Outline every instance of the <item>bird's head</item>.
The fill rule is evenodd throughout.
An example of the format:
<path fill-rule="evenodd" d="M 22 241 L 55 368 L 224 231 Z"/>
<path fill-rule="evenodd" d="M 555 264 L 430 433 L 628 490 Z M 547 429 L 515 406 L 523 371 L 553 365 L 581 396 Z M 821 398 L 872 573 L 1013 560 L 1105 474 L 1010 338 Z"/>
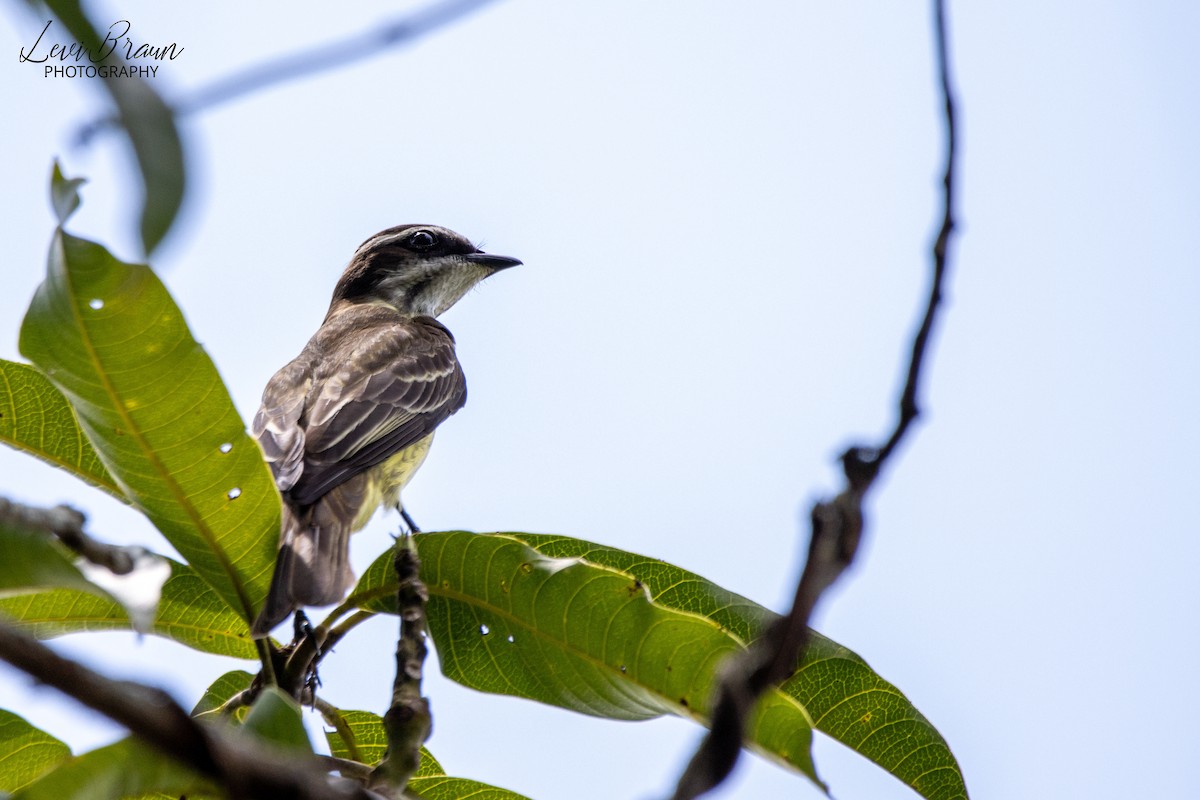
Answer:
<path fill-rule="evenodd" d="M 354 303 L 385 303 L 405 314 L 437 316 L 457 302 L 468 290 L 493 273 L 522 263 L 519 259 L 485 253 L 463 236 L 443 227 L 432 225 L 401 225 L 384 230 L 366 240 L 355 252 L 334 290 L 333 304 L 343 301 Z"/>

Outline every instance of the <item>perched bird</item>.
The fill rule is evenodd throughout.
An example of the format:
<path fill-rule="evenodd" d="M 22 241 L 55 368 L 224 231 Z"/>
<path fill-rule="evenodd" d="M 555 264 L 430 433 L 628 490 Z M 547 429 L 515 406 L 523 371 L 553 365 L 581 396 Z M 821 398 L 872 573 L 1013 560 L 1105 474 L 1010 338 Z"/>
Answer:
<path fill-rule="evenodd" d="M 278 556 L 267 600 L 251 631 L 259 639 L 301 606 L 330 604 L 342 600 L 355 579 L 348 563 L 349 535 L 365 525 L 380 505 L 396 507 L 411 522 L 400 503 L 400 492 L 426 457 L 436 427 L 466 403 L 466 385 L 451 332 L 435 319 L 480 281 L 499 270 L 523 263 L 514 258 L 484 253 L 464 237 L 440 226 L 406 225 L 386 229 L 365 241 L 356 251 L 337 284 L 325 320 L 297 358 L 278 371 L 267 384 L 252 429 L 270 465 L 284 503 Z"/>

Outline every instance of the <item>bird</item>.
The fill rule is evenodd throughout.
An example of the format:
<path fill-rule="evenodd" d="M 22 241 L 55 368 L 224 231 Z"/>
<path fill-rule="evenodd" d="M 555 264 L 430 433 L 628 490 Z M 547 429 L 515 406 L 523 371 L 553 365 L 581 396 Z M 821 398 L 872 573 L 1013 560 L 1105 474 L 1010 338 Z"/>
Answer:
<path fill-rule="evenodd" d="M 265 604 L 251 628 L 253 638 L 263 638 L 297 609 L 342 601 L 356 578 L 348 563 L 350 534 L 364 527 L 379 507 L 396 507 L 414 532 L 418 529 L 401 504 L 400 492 L 426 458 L 436 428 L 464 405 L 468 391 L 452 333 L 436 319 L 481 281 L 498 271 L 522 264 L 515 258 L 483 252 L 467 238 L 441 226 L 408 224 L 388 228 L 367 239 L 356 250 L 337 283 L 324 321 L 297 357 L 275 373 L 266 386 L 251 428 L 271 469 L 283 506 L 277 559 Z"/>

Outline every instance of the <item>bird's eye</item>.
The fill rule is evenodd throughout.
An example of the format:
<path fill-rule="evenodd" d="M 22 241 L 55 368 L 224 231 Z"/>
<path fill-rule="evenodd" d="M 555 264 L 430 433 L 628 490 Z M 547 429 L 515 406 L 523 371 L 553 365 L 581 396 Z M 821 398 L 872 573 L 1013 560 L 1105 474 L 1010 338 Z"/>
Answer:
<path fill-rule="evenodd" d="M 411 249 L 418 250 L 428 250 L 437 244 L 437 238 L 432 232 L 425 230 L 419 230 L 411 235 L 408 240 L 408 245 Z"/>

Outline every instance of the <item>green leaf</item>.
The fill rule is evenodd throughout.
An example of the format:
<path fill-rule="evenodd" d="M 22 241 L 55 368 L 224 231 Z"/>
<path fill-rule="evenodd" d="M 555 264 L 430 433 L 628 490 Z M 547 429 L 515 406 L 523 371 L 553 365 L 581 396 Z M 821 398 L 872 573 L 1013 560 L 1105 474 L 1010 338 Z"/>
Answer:
<path fill-rule="evenodd" d="M 429 624 L 445 675 L 475 689 L 524 697 L 596 715 L 633 720 L 671 713 L 706 722 L 715 671 L 723 658 L 754 638 L 776 615 L 685 570 L 641 556 L 562 536 L 454 532 L 417 535 L 423 579 L 430 591 Z M 873 672 L 859 656 L 816 633 L 798 673 L 762 700 L 746 736 L 750 747 L 817 780 L 810 756 L 811 730 L 814 726 L 892 772 L 927 798 L 966 797 L 960 771 L 943 739 L 900 692 Z M 389 551 L 369 568 L 347 602 L 370 610 L 394 612 L 394 584 Z"/>
<path fill-rule="evenodd" d="M 437 777 L 445 775 L 444 769 L 440 763 L 432 754 L 424 745 L 421 749 L 421 760 L 417 772 L 413 778 L 424 777 Z M 377 724 L 382 728 L 382 718 L 374 714 Z M 380 761 L 385 753 L 379 753 L 379 759 Z"/>
<path fill-rule="evenodd" d="M 444 675 L 478 690 L 524 697 L 596 716 L 637 721 L 671 713 L 705 723 L 716 669 L 725 657 L 742 649 L 742 642 L 710 619 L 654 603 L 645 584 L 631 574 L 580 559 L 546 557 L 512 535 L 456 532 L 416 536 L 422 564 L 421 576 L 431 595 L 426 611 Z M 752 724 L 748 739 L 755 749 L 788 764 L 819 784 L 811 758 L 812 723 L 802 707 L 777 691 L 764 698 L 758 722 Z M 394 579 L 388 552 L 370 567 L 349 600 L 371 610 L 393 610 Z"/>
<path fill-rule="evenodd" d="M 293 699 L 275 687 L 269 685 L 259 692 L 252 705 L 239 707 L 225 720 L 237 724 L 236 731 L 248 731 L 258 738 L 281 748 L 311 754 L 312 748 L 303 724 L 301 709 Z M 256 676 L 244 671 L 230 671 L 211 684 L 192 711 L 192 717 L 213 715 L 238 694 L 250 688 Z"/>
<path fill-rule="evenodd" d="M 221 794 L 211 784 L 170 758 L 133 737 L 129 737 L 115 743 L 67 760 L 15 794 L 13 800 L 114 800 L 154 793 L 162 793 L 175 797 Z"/>
<path fill-rule="evenodd" d="M 417 772 L 409 782 L 408 789 L 426 800 L 458 800 L 469 797 L 473 800 L 525 800 L 522 795 L 472 780 L 447 776 L 441 765 L 426 748 L 422 747 L 420 764 Z M 365 711 L 341 711 L 352 741 L 347 741 L 336 731 L 326 730 L 326 738 L 333 756 L 373 766 L 383 758 L 387 747 L 386 736 L 381 716 Z"/>
<path fill-rule="evenodd" d="M 332 756 L 372 766 L 376 765 L 383 759 L 387 749 L 387 739 L 381 716 L 372 712 L 356 710 L 339 710 L 347 737 L 339 730 L 325 729 L 326 740 Z M 421 761 L 415 776 L 445 776 L 444 770 L 427 748 L 421 747 Z"/>
<path fill-rule="evenodd" d="M 182 202 L 185 184 L 185 168 L 182 146 L 173 112 L 145 79 L 138 77 L 123 77 L 116 79 L 90 81 L 107 91 L 116 108 L 117 118 L 127 135 L 137 161 L 143 188 L 140 222 L 141 235 L 145 252 L 152 253 L 173 224 Z M 93 53 L 106 53 L 102 38 L 84 13 L 78 0 L 45 0 L 46 4 L 75 40 L 81 42 Z M 122 63 L 118 56 L 109 56 L 104 62 L 114 66 Z"/>
<path fill-rule="evenodd" d="M 257 737 L 287 750 L 311 754 L 313 752 L 311 743 L 304 728 L 301 710 L 295 700 L 274 686 L 267 686 L 258 695 L 243 723 L 242 729 L 251 732 Z"/>
<path fill-rule="evenodd" d="M 129 502 L 101 462 L 79 426 L 74 411 L 58 389 L 33 366 L 0 359 L 0 441 L 62 469 L 124 501 Z"/>
<path fill-rule="evenodd" d="M 96 592 L 108 597 L 105 592 L 88 581 L 74 564 L 69 551 L 42 532 L 28 530 L 0 522 L 0 596 L 10 594 L 55 587 L 65 587 L 85 592 Z"/>
<path fill-rule="evenodd" d="M 250 638 L 246 621 L 231 609 L 222 598 L 188 566 L 171 561 L 172 572 L 164 586 L 151 632 L 203 652 L 250 660 L 257 659 L 257 651 Z M 0 612 L 25 631 L 42 640 L 70 633 L 133 629 L 127 615 L 115 601 L 69 588 L 0 598 Z"/>
<path fill-rule="evenodd" d="M 528 800 L 525 796 L 514 792 L 469 779 L 439 775 L 423 776 L 418 774 L 409 781 L 408 788 L 424 800 L 463 800 L 467 798 L 471 800 Z"/>
<path fill-rule="evenodd" d="M 71 756 L 70 749 L 65 744 L 49 734 L 33 726 L 22 718 L 6 710 L 0 710 L 0 791 L 16 791 Z"/>
<path fill-rule="evenodd" d="M 813 630 L 809 647 L 796 673 L 779 688 L 782 693 L 804 707 L 817 729 L 889 771 L 924 797 L 948 800 L 968 797 L 961 770 L 943 737 L 897 688 L 875 673 L 858 654 Z M 644 582 L 656 603 L 709 618 L 744 642 L 753 641 L 778 615 L 747 599 L 726 590 L 686 570 L 635 554 L 564 536 L 510 533 L 542 554 L 554 558 L 579 558 L 633 574 Z"/>
<path fill-rule="evenodd" d="M 173 112 L 144 79 L 137 78 L 117 81 L 104 81 L 117 107 L 120 120 L 127 133 L 140 169 L 143 187 L 140 229 L 144 252 L 151 255 L 172 227 L 181 206 L 185 188 L 185 171 L 183 151 Z"/>
<path fill-rule="evenodd" d="M 47 278 L 37 291 L 21 328 L 20 349 L 66 397 L 102 463 L 131 502 L 142 510 L 193 568 L 244 620 L 252 619 L 267 590 L 275 556 L 281 500 L 257 445 L 248 435 L 211 360 L 190 333 L 180 311 L 150 268 L 120 262 L 100 246 L 57 230 L 51 249 Z"/>
<path fill-rule="evenodd" d="M 240 670 L 235 670 L 224 674 L 210 685 L 191 712 L 191 716 L 196 717 L 216 712 L 235 696 L 249 688 L 255 676 L 248 672 Z M 249 707 L 243 707 L 247 712 Z"/>
<path fill-rule="evenodd" d="M 386 733 L 380 716 L 368 711 L 347 710 L 338 712 L 342 718 L 347 736 L 343 736 L 338 730 L 325 730 L 326 739 L 332 756 L 374 766 L 381 761 L 387 749 Z M 423 747 L 418 775 L 426 769 L 435 769 L 440 773 L 440 766 Z"/>
<path fill-rule="evenodd" d="M 59 163 L 55 160 L 53 166 L 51 184 L 51 201 L 59 224 L 63 225 L 80 205 L 79 188 L 86 180 L 81 178 L 67 179 L 62 174 Z"/>

